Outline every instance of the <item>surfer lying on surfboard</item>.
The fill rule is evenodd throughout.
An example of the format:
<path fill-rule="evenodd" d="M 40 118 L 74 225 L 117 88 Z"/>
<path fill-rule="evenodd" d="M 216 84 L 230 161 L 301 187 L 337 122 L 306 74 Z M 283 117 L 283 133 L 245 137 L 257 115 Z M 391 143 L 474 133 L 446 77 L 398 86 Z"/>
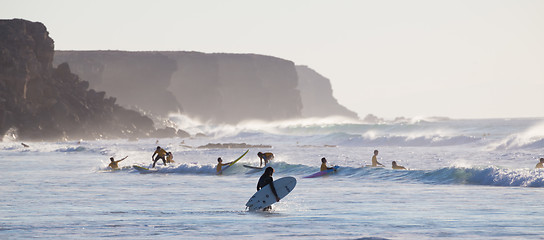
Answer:
<path fill-rule="evenodd" d="M 274 169 L 271 167 L 267 167 L 265 170 L 265 171 L 261 177 L 259 179 L 257 186 L 257 191 L 269 184 L 270 184 L 270 186 L 271 190 L 275 197 L 277 202 L 281 201 L 280 200 L 277 193 L 273 183 L 273 179 L 272 176 L 274 172 Z M 263 211 L 267 211 L 271 210 L 271 206 L 269 206 L 265 208 L 264 207 Z"/>
<path fill-rule="evenodd" d="M 220 157 L 217 159 L 218 163 L 216 167 L 217 174 L 221 174 L 222 167 L 228 165 L 232 163 L 233 162 L 223 163 L 222 164 L 223 159 L 222 161 L 221 157 Z"/>

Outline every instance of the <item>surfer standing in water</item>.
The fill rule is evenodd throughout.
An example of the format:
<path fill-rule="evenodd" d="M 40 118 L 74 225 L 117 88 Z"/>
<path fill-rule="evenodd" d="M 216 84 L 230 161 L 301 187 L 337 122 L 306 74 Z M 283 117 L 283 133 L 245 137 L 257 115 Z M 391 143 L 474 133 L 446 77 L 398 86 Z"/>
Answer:
<path fill-rule="evenodd" d="M 536 164 L 535 168 L 544 168 L 544 158 L 540 158 L 540 162 Z"/>
<path fill-rule="evenodd" d="M 152 157 L 153 165 L 152 167 L 154 168 L 156 164 L 156 162 L 160 159 L 162 159 L 164 165 L 166 166 L 166 160 L 165 158 L 167 154 L 167 152 L 159 146 L 157 146 L 156 151 L 153 153 Z M 158 157 L 154 158 L 156 154 L 157 156 Z"/>
<path fill-rule="evenodd" d="M 257 154 L 260 159 L 260 167 L 264 166 L 263 165 L 263 159 L 264 161 L 264 165 L 266 166 L 270 160 L 274 159 L 274 154 L 270 152 L 265 153 L 259 152 Z"/>
<path fill-rule="evenodd" d="M 258 191 L 267 185 L 270 184 L 270 186 L 271 190 L 275 197 L 277 202 L 281 201 L 280 200 L 274 186 L 272 176 L 274 172 L 274 169 L 271 167 L 267 167 L 265 170 L 265 171 L 261 177 L 259 179 L 257 186 L 257 191 Z M 263 208 L 263 211 L 270 211 L 272 207 L 270 206 Z"/>
<path fill-rule="evenodd" d="M 374 154 L 372 158 L 372 165 L 370 166 L 375 167 L 379 166 L 377 165 L 385 166 L 377 161 L 378 150 L 374 150 Z"/>
<path fill-rule="evenodd" d="M 326 157 L 325 159 L 324 156 L 321 160 L 322 162 L 321 166 L 320 171 L 330 170 L 331 169 L 335 169 L 332 167 L 327 167 L 326 163 L 327 163 Z"/>
<path fill-rule="evenodd" d="M 222 174 L 221 171 L 222 171 L 222 167 L 228 165 L 232 163 L 233 162 L 223 163 L 221 162 L 223 161 L 221 157 L 220 157 L 217 159 L 218 163 L 216 167 L 217 174 Z"/>
<path fill-rule="evenodd" d="M 108 166 L 112 169 L 114 170 L 118 170 L 119 168 L 118 163 L 122 161 L 128 157 L 129 156 L 125 156 L 125 157 L 119 160 L 115 161 L 113 157 L 110 157 L 110 161 L 111 161 Z"/>

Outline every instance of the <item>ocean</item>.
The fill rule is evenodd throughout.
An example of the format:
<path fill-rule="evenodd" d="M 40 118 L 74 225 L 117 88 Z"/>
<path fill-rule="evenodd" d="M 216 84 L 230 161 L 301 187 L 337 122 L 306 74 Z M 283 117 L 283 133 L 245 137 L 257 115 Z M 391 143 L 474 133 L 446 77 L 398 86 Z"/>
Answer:
<path fill-rule="evenodd" d="M 264 239 L 268 238 L 281 239 L 544 239 L 544 208 L 542 202 L 544 195 L 544 169 L 534 169 L 539 159 L 544 156 L 544 118 L 508 119 L 475 119 L 461 120 L 442 118 L 403 119 L 375 124 L 337 118 L 296 120 L 280 122 L 245 122 L 235 126 L 217 126 L 199 123 L 174 114 L 169 120 L 193 134 L 202 133 L 207 136 L 183 139 L 176 138 L 50 142 L 24 142 L 30 147 L 25 147 L 13 136 L 5 136 L 0 145 L 0 157 L 3 169 L 0 175 L 0 239 Z M 275 153 L 271 165 L 275 170 L 274 179 L 292 175 L 298 180 L 295 189 L 268 212 L 247 212 L 244 205 L 256 191 L 256 184 L 262 172 L 248 169 L 242 165 L 259 165 L 259 151 Z M 131 165 L 151 166 L 151 156 L 158 145 L 173 153 L 175 163 L 165 166 L 159 161 L 156 173 L 140 174 Z M 216 159 L 220 157 L 226 161 L 234 160 L 248 149 L 249 153 L 221 176 L 215 174 Z M 327 159 L 329 166 L 340 166 L 335 174 L 318 178 L 302 178 L 319 170 L 322 156 Z M 242 143 L 264 146 L 244 148 L 198 148 L 209 143 Z M 379 150 L 378 161 L 384 164 L 385 168 L 361 168 L 370 163 L 374 149 Z M 107 168 L 110 156 L 119 159 L 125 156 L 129 158 L 119 163 L 121 170 L 113 172 Z M 409 170 L 391 170 L 392 160 Z"/>

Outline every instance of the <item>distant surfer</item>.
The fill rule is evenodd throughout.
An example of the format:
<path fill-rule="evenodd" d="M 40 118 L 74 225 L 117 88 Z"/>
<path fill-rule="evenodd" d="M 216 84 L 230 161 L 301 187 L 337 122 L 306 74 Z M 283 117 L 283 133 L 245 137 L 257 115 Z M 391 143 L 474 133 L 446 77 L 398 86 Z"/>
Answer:
<path fill-rule="evenodd" d="M 167 152 L 166 161 L 168 163 L 174 163 L 175 161 L 173 159 L 173 154 L 171 152 Z"/>
<path fill-rule="evenodd" d="M 536 164 L 535 168 L 544 168 L 544 158 L 540 158 L 540 162 Z"/>
<path fill-rule="evenodd" d="M 263 165 L 263 159 L 265 167 L 273 158 L 274 160 L 274 154 L 270 152 L 265 153 L 259 152 L 256 154 L 259 156 L 260 160 L 260 167 L 264 166 Z"/>
<path fill-rule="evenodd" d="M 396 161 L 392 161 L 392 169 L 407 170 L 404 166 L 397 165 Z"/>
<path fill-rule="evenodd" d="M 110 157 L 110 161 L 111 161 L 108 166 L 112 169 L 114 170 L 118 170 L 119 168 L 118 163 L 126 159 L 129 156 L 125 156 L 125 157 L 121 159 L 116 161 L 113 157 Z"/>
<path fill-rule="evenodd" d="M 217 160 L 218 164 L 217 163 L 216 170 L 217 174 L 221 174 L 222 168 L 222 167 L 230 164 L 233 162 L 223 163 L 222 163 L 223 161 L 221 157 L 220 156 Z"/>
<path fill-rule="evenodd" d="M 335 169 L 332 167 L 327 167 L 326 163 L 327 163 L 326 157 L 325 159 L 324 156 L 321 160 L 322 162 L 321 166 L 320 171 L 330 170 L 331 169 Z"/>
<path fill-rule="evenodd" d="M 22 146 L 26 148 L 27 148 L 29 147 L 30 146 L 24 143 L 21 143 Z"/>
<path fill-rule="evenodd" d="M 377 161 L 377 156 L 379 152 L 378 150 L 374 150 L 374 154 L 372 158 L 372 163 L 371 167 L 377 167 L 378 165 L 385 166 Z"/>
<path fill-rule="evenodd" d="M 262 175 L 259 179 L 257 186 L 257 191 L 258 191 L 267 185 L 270 184 L 270 186 L 271 190 L 275 197 L 277 202 L 281 201 L 280 200 L 277 193 L 273 183 L 273 179 L 272 176 L 274 172 L 274 169 L 271 167 L 267 167 Z M 271 206 L 270 206 L 263 208 L 263 211 L 267 211 L 271 210 Z"/>
<path fill-rule="evenodd" d="M 165 159 L 167 152 L 159 146 L 157 146 L 156 150 L 153 154 L 152 157 L 153 165 L 152 167 L 154 168 L 156 164 L 156 162 L 160 159 L 162 159 L 164 165 L 166 165 L 166 159 Z M 154 156 L 157 155 L 156 157 Z"/>

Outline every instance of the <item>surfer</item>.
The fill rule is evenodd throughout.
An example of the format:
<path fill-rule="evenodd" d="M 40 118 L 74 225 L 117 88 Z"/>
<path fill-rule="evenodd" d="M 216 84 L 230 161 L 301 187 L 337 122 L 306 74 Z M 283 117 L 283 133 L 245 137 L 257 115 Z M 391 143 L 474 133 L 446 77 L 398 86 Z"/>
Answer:
<path fill-rule="evenodd" d="M 392 169 L 407 170 L 404 166 L 397 165 L 396 161 L 392 161 Z"/>
<path fill-rule="evenodd" d="M 260 167 L 264 166 L 263 165 L 263 159 L 264 161 L 264 165 L 266 166 L 270 160 L 274 159 L 274 154 L 270 152 L 265 153 L 259 152 L 256 154 L 259 156 L 260 160 Z"/>
<path fill-rule="evenodd" d="M 222 164 L 223 159 L 222 161 L 221 157 L 220 157 L 217 159 L 218 163 L 216 167 L 216 170 L 218 174 L 221 174 L 222 167 L 228 165 L 232 163 L 233 162 L 223 163 Z"/>
<path fill-rule="evenodd" d="M 321 160 L 322 162 L 321 166 L 320 171 L 330 170 L 331 169 L 335 169 L 332 167 L 327 167 L 326 165 L 327 161 L 326 158 L 323 157 Z"/>
<path fill-rule="evenodd" d="M 29 147 L 30 146 L 24 143 L 21 143 L 22 146 L 26 148 L 27 148 Z"/>
<path fill-rule="evenodd" d="M 173 154 L 171 152 L 167 152 L 166 158 L 166 162 L 169 163 L 174 163 L 175 161 L 173 159 Z"/>
<path fill-rule="evenodd" d="M 152 157 L 153 165 L 152 167 L 154 168 L 156 164 L 156 162 L 160 159 L 162 159 L 164 165 L 166 166 L 166 159 L 165 159 L 167 152 L 159 146 L 157 146 L 156 150 L 153 154 Z M 154 156 L 157 155 L 157 157 Z"/>
<path fill-rule="evenodd" d="M 114 170 L 118 170 L 119 168 L 118 163 L 122 161 L 128 157 L 129 156 L 125 156 L 125 157 L 121 159 L 116 161 L 113 157 L 110 157 L 110 161 L 111 161 L 108 166 L 112 169 Z"/>
<path fill-rule="evenodd" d="M 378 165 L 385 166 L 377 161 L 377 156 L 379 152 L 378 150 L 374 150 L 374 154 L 372 158 L 372 164 L 371 166 L 373 167 L 377 167 Z"/>
<path fill-rule="evenodd" d="M 271 190 L 275 197 L 277 202 L 281 201 L 280 200 L 277 193 L 273 183 L 273 179 L 272 176 L 274 172 L 274 169 L 271 167 L 267 167 L 262 175 L 259 179 L 257 186 L 257 191 L 269 184 L 270 184 L 270 186 Z M 264 207 L 263 211 L 267 211 L 271 210 L 271 206 L 269 206 L 265 208 Z"/>
<path fill-rule="evenodd" d="M 536 164 L 535 168 L 544 168 L 544 158 L 540 158 L 540 162 Z"/>

